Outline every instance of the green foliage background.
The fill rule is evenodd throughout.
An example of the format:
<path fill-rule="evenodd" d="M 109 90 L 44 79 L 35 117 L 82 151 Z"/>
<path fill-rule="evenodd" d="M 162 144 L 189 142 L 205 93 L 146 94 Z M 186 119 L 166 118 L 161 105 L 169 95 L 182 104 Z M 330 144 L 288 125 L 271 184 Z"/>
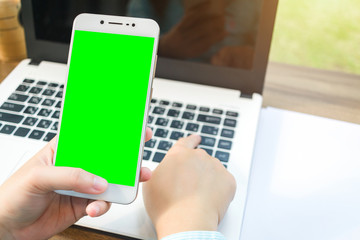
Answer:
<path fill-rule="evenodd" d="M 272 45 L 270 59 L 274 61 L 318 68 L 334 70 L 360 74 L 360 0 L 279 0 L 279 4 Z"/>

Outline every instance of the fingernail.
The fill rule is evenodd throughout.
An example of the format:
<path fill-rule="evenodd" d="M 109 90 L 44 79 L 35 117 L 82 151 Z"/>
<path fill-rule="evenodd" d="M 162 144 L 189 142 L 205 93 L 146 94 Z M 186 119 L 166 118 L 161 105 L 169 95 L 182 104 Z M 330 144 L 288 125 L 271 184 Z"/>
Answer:
<path fill-rule="evenodd" d="M 103 190 L 107 187 L 108 183 L 104 178 L 97 176 L 94 177 L 94 182 L 93 187 L 94 189 L 99 191 Z"/>

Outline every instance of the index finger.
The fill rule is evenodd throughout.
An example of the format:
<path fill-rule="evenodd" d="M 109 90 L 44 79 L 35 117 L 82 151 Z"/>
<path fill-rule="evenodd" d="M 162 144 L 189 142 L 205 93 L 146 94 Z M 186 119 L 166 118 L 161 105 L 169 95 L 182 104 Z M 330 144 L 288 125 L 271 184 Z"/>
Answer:
<path fill-rule="evenodd" d="M 177 143 L 173 146 L 180 146 L 178 145 L 188 148 L 193 149 L 197 147 L 200 143 L 201 141 L 201 137 L 198 135 L 191 135 L 187 137 L 179 139 Z"/>

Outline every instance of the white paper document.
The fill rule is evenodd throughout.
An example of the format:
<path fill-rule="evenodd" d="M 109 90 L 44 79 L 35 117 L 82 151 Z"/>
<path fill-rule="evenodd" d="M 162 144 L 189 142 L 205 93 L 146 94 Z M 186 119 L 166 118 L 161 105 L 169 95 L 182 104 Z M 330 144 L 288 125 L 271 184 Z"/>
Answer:
<path fill-rule="evenodd" d="M 268 240 L 272 239 L 281 240 L 321 240 L 360 239 L 360 125 L 272 108 L 267 108 L 262 110 L 256 143 L 255 152 L 244 223 L 242 230 L 241 240 Z"/>

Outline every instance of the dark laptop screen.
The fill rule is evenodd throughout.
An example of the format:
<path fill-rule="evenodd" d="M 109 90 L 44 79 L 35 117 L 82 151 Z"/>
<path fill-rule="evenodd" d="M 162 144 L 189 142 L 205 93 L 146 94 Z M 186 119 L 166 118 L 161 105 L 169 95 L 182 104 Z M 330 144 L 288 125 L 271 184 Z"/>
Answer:
<path fill-rule="evenodd" d="M 40 58 L 47 60 L 65 62 L 69 45 L 73 19 L 80 13 L 92 13 L 150 18 L 156 20 L 160 26 L 161 32 L 158 55 L 160 57 L 156 76 L 178 80 L 237 89 L 250 93 L 262 91 L 276 8 L 277 0 L 136 0 L 34 0 L 28 1 L 22 0 L 24 20 L 29 22 L 24 22 L 26 34 L 29 57 Z M 53 48 L 53 56 L 45 56 L 50 52 L 48 48 Z"/>
<path fill-rule="evenodd" d="M 220 66 L 247 69 L 253 68 L 254 49 L 261 10 L 262 0 L 130 0 L 126 1 L 116 0 L 79 0 L 75 1 L 53 0 L 35 0 L 33 4 L 36 37 L 43 40 L 70 43 L 71 28 L 74 17 L 82 12 L 152 18 L 160 24 L 161 34 L 159 49 L 159 56 L 170 58 L 200 62 Z"/>

